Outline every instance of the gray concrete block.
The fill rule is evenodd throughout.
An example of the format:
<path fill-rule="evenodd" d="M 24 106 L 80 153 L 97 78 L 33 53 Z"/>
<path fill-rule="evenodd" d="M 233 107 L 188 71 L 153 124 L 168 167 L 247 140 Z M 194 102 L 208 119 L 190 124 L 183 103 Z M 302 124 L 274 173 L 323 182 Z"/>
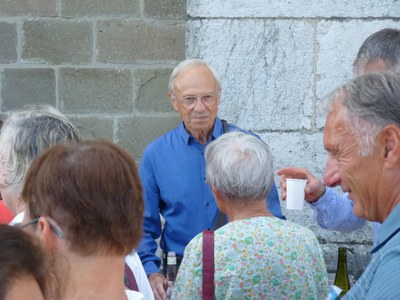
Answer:
<path fill-rule="evenodd" d="M 186 0 L 171 0 L 167 1 L 163 0 L 144 0 L 144 15 L 148 17 L 157 18 L 186 19 Z"/>
<path fill-rule="evenodd" d="M 316 75 L 318 79 L 316 86 L 316 95 L 320 100 L 334 89 L 338 87 L 353 77 L 353 62 L 363 41 L 370 35 L 377 31 L 387 27 L 400 29 L 400 22 L 396 22 L 388 20 L 366 22 L 361 20 L 352 20 L 348 22 L 332 21 L 322 21 L 318 23 L 317 35 L 318 51 L 318 59 L 316 67 Z M 320 124 L 324 122 L 324 118 Z"/>
<path fill-rule="evenodd" d="M 82 116 L 77 116 L 75 117 L 68 117 L 71 121 L 76 127 L 80 132 L 84 139 L 88 139 L 101 138 L 106 139 L 113 142 L 113 119 L 109 117 L 96 116 L 92 117 Z"/>
<path fill-rule="evenodd" d="M 25 21 L 22 26 L 23 33 L 22 58 L 25 61 L 34 63 L 63 64 L 90 64 L 92 53 L 92 27 L 90 21 L 77 21 L 61 20 L 39 19 Z"/>
<path fill-rule="evenodd" d="M 95 1 L 91 0 L 61 0 L 61 15 L 66 16 L 119 16 L 140 16 L 140 0 L 115 0 L 111 1 L 107 0 L 99 0 Z"/>
<path fill-rule="evenodd" d="M 135 106 L 138 111 L 143 112 L 170 112 L 174 111 L 168 97 L 168 84 L 170 73 L 173 71 L 170 69 L 142 69 L 140 70 L 136 70 L 133 75 L 134 77 L 136 87 L 135 89 L 136 95 Z"/>
<path fill-rule="evenodd" d="M 16 62 L 17 58 L 17 32 L 15 23 L 13 24 L 4 22 L 0 22 L 0 63 L 6 63 L 4 64 Z"/>
<path fill-rule="evenodd" d="M 309 23 L 302 21 L 273 21 L 257 19 L 253 20 L 194 20 L 188 22 L 188 30 L 187 57 L 201 57 L 215 68 L 222 81 L 222 96 L 219 114 L 229 116 L 231 121 L 242 127 L 253 130 L 289 130 L 301 128 L 311 129 L 313 122 L 314 115 L 313 108 L 314 102 L 312 90 L 313 80 L 314 41 L 314 29 Z"/>
<path fill-rule="evenodd" d="M 328 0 L 313 1 L 303 0 L 293 1 L 289 0 L 277 1 L 272 1 L 256 0 L 248 1 L 236 0 L 224 1 L 204 0 L 200 1 L 196 0 L 188 0 L 187 6 L 189 15 L 193 17 L 201 17 L 216 18 L 220 17 L 229 18 L 246 18 L 250 17 L 257 18 L 261 17 L 282 18 L 288 18 L 293 17 L 300 18 L 304 17 L 309 18 L 315 18 L 322 17 L 326 18 L 337 17 L 353 17 L 357 18 L 364 17 L 398 17 L 400 14 L 400 6 L 397 1 L 389 0 L 372 0 L 367 2 L 363 0 L 353 0 L 355 1 L 339 0 L 334 1 Z"/>
<path fill-rule="evenodd" d="M 1 91 L 2 103 L 2 111 L 19 108 L 26 104 L 34 104 L 43 103 L 55 106 L 56 102 L 55 83 L 55 74 L 53 69 L 40 69 L 36 68 L 34 69 L 5 69 L 2 74 L 2 87 Z"/>
<path fill-rule="evenodd" d="M 290 166 L 303 167 L 308 168 L 317 178 L 323 178 L 327 156 L 326 152 L 323 146 L 323 136 L 322 132 L 317 132 L 313 133 L 309 132 L 281 132 L 279 133 L 261 133 L 260 135 L 263 141 L 264 141 L 270 146 L 274 159 L 274 167 L 276 170 L 281 168 Z"/>
<path fill-rule="evenodd" d="M 16 1 L 8 0 L 0 0 L 0 15 L 9 16 L 19 16 L 23 15 L 34 16 L 57 16 L 57 0 L 34 0 L 36 1 L 28 0 L 20 0 Z"/>
<path fill-rule="evenodd" d="M 141 20 L 121 21 L 98 21 L 96 28 L 97 32 L 97 36 L 98 60 L 102 62 L 111 62 L 132 63 L 145 60 L 153 61 L 166 60 L 174 60 L 179 61 L 185 59 L 185 23 L 177 21 L 145 21 Z"/>
<path fill-rule="evenodd" d="M 60 106 L 62 111 L 72 113 L 88 113 L 105 112 L 109 113 L 122 112 L 124 113 L 131 112 L 133 107 L 132 100 L 132 81 L 130 71 L 126 70 L 102 69 L 87 69 L 65 68 L 60 70 L 59 85 L 59 92 Z"/>
<path fill-rule="evenodd" d="M 122 118 L 117 121 L 116 142 L 126 149 L 132 154 L 135 161 L 140 161 L 145 147 L 156 138 L 178 125 L 180 121 L 179 117 L 129 117 L 125 118 Z"/>

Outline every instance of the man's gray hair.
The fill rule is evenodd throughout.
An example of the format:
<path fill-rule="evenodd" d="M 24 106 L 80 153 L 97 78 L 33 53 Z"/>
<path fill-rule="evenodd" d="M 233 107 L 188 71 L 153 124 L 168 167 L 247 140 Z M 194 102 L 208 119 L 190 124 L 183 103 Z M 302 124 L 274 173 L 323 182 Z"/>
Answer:
<path fill-rule="evenodd" d="M 393 124 L 400 127 L 400 74 L 395 72 L 387 71 L 383 72 L 369 73 L 355 78 L 336 90 L 324 99 L 320 107 L 327 112 L 331 110 L 334 103 L 338 101 L 343 105 L 347 118 L 348 123 L 354 134 L 360 147 L 360 155 L 364 156 L 371 155 L 377 136 L 386 125 Z"/>
<path fill-rule="evenodd" d="M 359 75 L 366 66 L 374 62 L 379 59 L 384 61 L 388 70 L 400 72 L 400 30 L 388 28 L 385 28 L 371 35 L 365 40 L 360 48 L 355 60 L 353 64 L 355 74 Z"/>
<path fill-rule="evenodd" d="M 178 64 L 174 69 L 170 75 L 168 87 L 170 92 L 175 95 L 174 85 L 177 77 L 180 73 L 182 71 L 185 69 L 190 68 L 196 66 L 202 66 L 210 70 L 215 80 L 217 89 L 217 96 L 220 96 L 221 92 L 221 82 L 215 70 L 204 61 L 199 59 L 187 59 Z"/>
<path fill-rule="evenodd" d="M 265 199 L 269 193 L 273 184 L 273 169 L 272 154 L 267 144 L 252 135 L 237 131 L 224 134 L 207 146 L 205 151 L 206 169 L 206 180 L 209 185 L 217 189 L 225 200 L 231 200 L 236 199 L 241 201 Z"/>
<path fill-rule="evenodd" d="M 62 115 L 59 111 L 50 105 L 39 104 L 37 105 L 28 105 L 18 110 L 10 112 L 1 129 L 0 140 L 0 145 L 1 163 L 8 167 L 8 171 L 6 175 L 5 186 L 13 189 L 16 194 L 21 193 L 25 175 L 33 159 L 40 153 L 46 149 L 57 144 L 74 141 L 80 141 L 82 138 L 78 131 L 67 118 Z"/>

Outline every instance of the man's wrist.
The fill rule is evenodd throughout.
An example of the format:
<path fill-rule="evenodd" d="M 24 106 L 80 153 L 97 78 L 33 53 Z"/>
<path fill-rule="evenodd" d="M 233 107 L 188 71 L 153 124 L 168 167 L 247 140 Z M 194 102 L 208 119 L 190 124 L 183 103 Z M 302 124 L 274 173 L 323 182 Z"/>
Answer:
<path fill-rule="evenodd" d="M 325 184 L 325 183 L 322 182 L 323 188 L 323 190 L 321 194 L 314 200 L 313 201 L 309 201 L 310 204 L 315 204 L 325 195 L 327 188 Z"/>

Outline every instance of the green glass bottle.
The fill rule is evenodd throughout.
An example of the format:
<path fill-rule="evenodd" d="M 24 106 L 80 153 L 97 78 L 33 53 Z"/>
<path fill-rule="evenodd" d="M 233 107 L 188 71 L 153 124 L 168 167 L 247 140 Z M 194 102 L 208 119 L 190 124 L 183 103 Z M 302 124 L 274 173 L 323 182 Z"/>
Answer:
<path fill-rule="evenodd" d="M 350 288 L 350 284 L 347 267 L 347 249 L 344 247 L 339 247 L 338 250 L 338 261 L 336 274 L 335 278 L 334 285 L 342 289 L 340 296 L 341 297 L 347 293 L 347 292 Z"/>

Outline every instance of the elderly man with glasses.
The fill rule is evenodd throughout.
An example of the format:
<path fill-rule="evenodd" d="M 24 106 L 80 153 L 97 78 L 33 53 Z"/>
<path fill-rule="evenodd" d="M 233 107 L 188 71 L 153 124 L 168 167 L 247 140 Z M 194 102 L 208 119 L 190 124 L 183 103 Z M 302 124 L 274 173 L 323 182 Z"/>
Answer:
<path fill-rule="evenodd" d="M 205 181 L 205 162 L 203 153 L 206 146 L 225 132 L 242 130 L 234 125 L 225 123 L 217 117 L 221 94 L 221 86 L 220 81 L 214 71 L 203 60 L 190 59 L 182 62 L 174 69 L 170 77 L 169 86 L 169 96 L 172 106 L 180 115 L 182 121 L 178 127 L 168 132 L 151 143 L 145 150 L 140 171 L 145 196 L 144 235 L 138 252 L 150 281 L 156 299 L 166 299 L 167 279 L 161 274 L 159 269 L 161 262 L 160 258 L 156 255 L 157 246 L 156 239 L 161 238 L 160 245 L 165 254 L 171 250 L 177 253 L 179 262 L 182 257 L 185 247 L 191 239 L 203 230 L 212 228 L 219 214 L 215 200 L 210 189 Z M 270 212 L 278 217 L 283 218 L 275 185 L 268 197 L 267 205 Z M 163 229 L 160 213 L 166 221 Z"/>

